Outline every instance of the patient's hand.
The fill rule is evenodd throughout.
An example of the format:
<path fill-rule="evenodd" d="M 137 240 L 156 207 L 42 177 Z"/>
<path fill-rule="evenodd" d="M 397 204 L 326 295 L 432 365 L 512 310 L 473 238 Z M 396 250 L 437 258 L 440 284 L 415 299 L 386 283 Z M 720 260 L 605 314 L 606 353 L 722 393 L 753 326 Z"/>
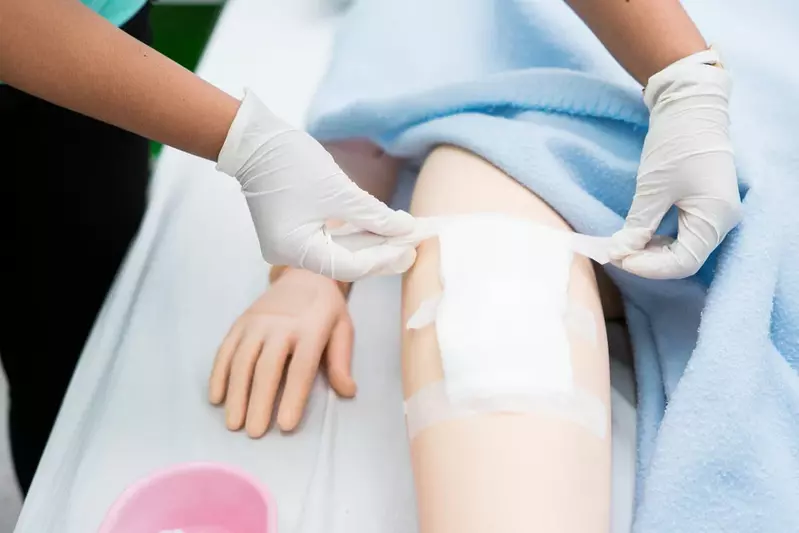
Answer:
<path fill-rule="evenodd" d="M 329 383 L 338 394 L 345 397 L 353 397 L 356 389 L 350 370 L 353 329 L 345 298 L 336 282 L 308 271 L 287 270 L 234 324 L 218 351 L 210 379 L 209 399 L 214 404 L 225 403 L 227 428 L 238 431 L 245 423 L 248 435 L 255 438 L 262 436 L 268 427 L 284 369 L 288 365 L 285 387 L 278 410 L 277 423 L 282 431 L 292 430 L 299 424 L 324 353 Z"/>

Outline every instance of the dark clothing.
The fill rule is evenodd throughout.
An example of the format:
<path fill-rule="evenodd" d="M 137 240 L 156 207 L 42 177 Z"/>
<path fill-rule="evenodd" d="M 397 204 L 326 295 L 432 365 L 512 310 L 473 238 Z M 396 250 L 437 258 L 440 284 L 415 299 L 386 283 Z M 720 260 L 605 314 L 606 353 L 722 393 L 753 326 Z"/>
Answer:
<path fill-rule="evenodd" d="M 149 143 L 144 138 L 58 107 L 7 86 L 0 86 L 0 123 L 5 137 L 0 144 L 0 333 L 0 354 L 9 384 L 11 447 L 17 476 L 23 491 L 27 492 L 86 339 L 144 214 L 149 176 Z M 121 29 L 147 43 L 150 39 L 149 18 L 147 5 Z"/>

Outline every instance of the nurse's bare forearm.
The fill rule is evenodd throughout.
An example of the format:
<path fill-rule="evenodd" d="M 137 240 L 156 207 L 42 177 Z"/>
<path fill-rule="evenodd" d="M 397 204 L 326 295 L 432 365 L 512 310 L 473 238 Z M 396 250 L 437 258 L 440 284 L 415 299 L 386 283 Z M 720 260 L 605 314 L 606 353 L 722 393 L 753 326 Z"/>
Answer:
<path fill-rule="evenodd" d="M 0 79 L 12 86 L 56 104 L 207 159 L 216 160 L 239 104 L 238 100 L 211 85 L 159 53 L 126 34 L 76 0 L 0 0 Z"/>
<path fill-rule="evenodd" d="M 616 59 L 636 80 L 645 85 L 650 77 L 675 61 L 708 48 L 706 43 L 699 31 L 678 0 L 565 0 L 569 5 L 586 24 Z"/>

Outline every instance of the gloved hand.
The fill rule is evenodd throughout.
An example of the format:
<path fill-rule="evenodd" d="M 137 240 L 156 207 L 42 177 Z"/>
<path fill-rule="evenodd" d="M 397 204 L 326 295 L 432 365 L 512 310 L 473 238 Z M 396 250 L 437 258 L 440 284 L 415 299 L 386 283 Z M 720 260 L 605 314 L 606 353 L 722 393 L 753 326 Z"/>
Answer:
<path fill-rule="evenodd" d="M 219 156 L 217 169 L 238 179 L 249 206 L 259 240 L 264 259 L 271 264 L 303 268 L 342 281 L 351 281 L 370 275 L 400 273 L 410 268 L 415 259 L 415 250 L 410 246 L 393 246 L 380 241 L 369 247 L 355 251 L 339 245 L 327 231 L 325 222 L 332 219 L 343 221 L 383 237 L 402 236 L 414 231 L 414 219 L 409 213 L 393 210 L 361 189 L 347 177 L 324 148 L 309 135 L 288 125 L 269 111 L 252 92 L 248 91 L 231 126 Z"/>
<path fill-rule="evenodd" d="M 643 148 L 635 195 L 623 229 L 613 236 L 611 259 L 625 270 L 643 277 L 655 279 L 674 279 L 687 277 L 696 273 L 711 253 L 741 219 L 741 205 L 729 131 L 728 105 L 731 83 L 728 73 L 721 68 L 716 51 L 709 50 L 682 59 L 651 77 L 644 93 L 644 99 L 650 110 L 650 124 Z M 678 208 L 678 236 L 676 240 L 667 237 L 653 236 L 664 216 L 673 204 Z"/>

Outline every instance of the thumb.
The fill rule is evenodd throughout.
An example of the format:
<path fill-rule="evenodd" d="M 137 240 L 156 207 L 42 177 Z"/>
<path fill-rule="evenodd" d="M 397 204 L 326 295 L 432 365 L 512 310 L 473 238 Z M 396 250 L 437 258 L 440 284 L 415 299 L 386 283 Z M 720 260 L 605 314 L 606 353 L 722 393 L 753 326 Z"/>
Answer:
<path fill-rule="evenodd" d="M 641 252 L 637 252 L 624 258 L 621 263 L 623 269 L 639 276 L 652 279 L 681 279 L 694 275 L 705 262 L 716 245 L 716 232 L 712 225 L 700 217 L 681 210 L 679 218 L 678 236 L 676 240 L 663 238 L 661 245 L 653 244 Z"/>
<path fill-rule="evenodd" d="M 664 244 L 649 246 L 644 250 L 635 252 L 621 260 L 621 268 L 640 277 L 657 280 L 678 279 L 689 277 L 697 272 L 701 264 L 689 251 L 683 243 L 678 240 L 674 240 L 669 244 Z"/>
<path fill-rule="evenodd" d="M 415 250 L 411 247 L 406 246 L 402 247 L 385 244 L 381 244 L 355 251 L 349 250 L 336 243 L 320 230 L 311 237 L 308 244 L 306 254 L 302 262 L 302 267 L 339 281 L 349 282 L 373 275 L 382 275 L 399 274 L 410 268 L 415 260 Z"/>
<path fill-rule="evenodd" d="M 337 394 L 343 397 L 353 397 L 356 392 L 356 385 L 352 377 L 351 368 L 352 351 L 354 339 L 354 335 L 352 323 L 349 319 L 343 319 L 338 321 L 332 329 L 326 352 L 326 360 L 328 381 Z"/>
<path fill-rule="evenodd" d="M 401 210 L 394 210 L 350 181 L 351 186 L 343 200 L 336 210 L 335 217 L 367 231 L 386 237 L 402 236 L 411 233 L 415 227 L 415 219 L 408 213 Z"/>
<path fill-rule="evenodd" d="M 613 235 L 609 255 L 612 260 L 620 260 L 634 252 L 643 250 L 652 238 L 666 214 L 672 205 L 671 197 L 659 187 L 652 187 L 645 184 L 639 183 L 624 225 L 623 229 Z"/>

